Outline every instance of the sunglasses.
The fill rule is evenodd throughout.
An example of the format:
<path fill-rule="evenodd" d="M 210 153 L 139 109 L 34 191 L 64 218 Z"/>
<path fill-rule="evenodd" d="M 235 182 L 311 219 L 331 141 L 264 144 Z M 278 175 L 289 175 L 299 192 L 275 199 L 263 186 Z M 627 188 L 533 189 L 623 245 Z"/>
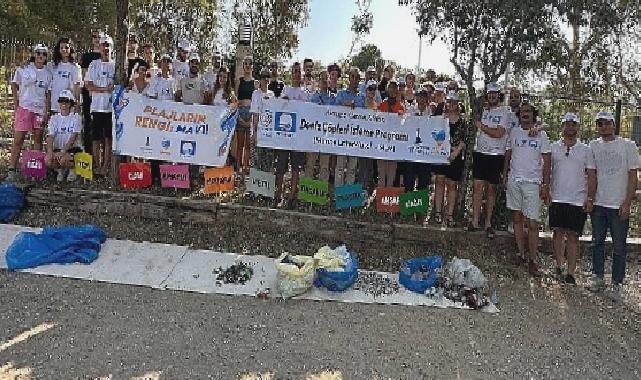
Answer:
<path fill-rule="evenodd" d="M 46 58 L 47 54 L 48 53 L 42 52 L 36 52 L 35 55 L 38 56 L 45 56 Z"/>
<path fill-rule="evenodd" d="M 253 64 L 253 62 L 243 62 L 243 65 L 246 66 L 252 66 Z"/>
<path fill-rule="evenodd" d="M 376 87 L 368 87 L 367 90 L 370 91 L 375 91 L 376 89 Z"/>
<path fill-rule="evenodd" d="M 73 102 L 70 99 L 66 98 L 59 98 L 58 101 L 60 103 L 66 103 L 70 104 Z"/>

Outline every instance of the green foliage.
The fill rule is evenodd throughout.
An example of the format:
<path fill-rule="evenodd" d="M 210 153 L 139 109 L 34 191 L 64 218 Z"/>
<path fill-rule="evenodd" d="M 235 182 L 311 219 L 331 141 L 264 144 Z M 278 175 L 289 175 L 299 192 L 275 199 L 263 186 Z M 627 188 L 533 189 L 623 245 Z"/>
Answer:
<path fill-rule="evenodd" d="M 381 74 L 385 66 L 385 62 L 382 58 L 382 54 L 379 48 L 375 45 L 371 44 L 367 44 L 362 47 L 359 53 L 353 56 L 351 60 L 351 65 L 357 67 L 363 72 L 367 70 L 368 66 L 372 65 L 376 67 L 378 73 Z"/>

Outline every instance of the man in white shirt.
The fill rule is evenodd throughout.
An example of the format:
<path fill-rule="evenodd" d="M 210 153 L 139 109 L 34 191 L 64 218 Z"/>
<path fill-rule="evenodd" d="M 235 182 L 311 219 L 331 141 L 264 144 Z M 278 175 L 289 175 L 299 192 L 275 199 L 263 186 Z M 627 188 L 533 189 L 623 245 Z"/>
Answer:
<path fill-rule="evenodd" d="M 204 79 L 200 77 L 200 56 L 196 53 L 191 53 L 189 57 L 189 73 L 188 77 L 184 77 L 179 80 L 177 90 L 175 94 L 176 101 L 181 101 L 186 104 L 205 104 L 205 102 L 208 98 L 208 86 Z"/>
<path fill-rule="evenodd" d="M 626 267 L 626 242 L 628 231 L 631 205 L 635 197 L 637 186 L 637 172 L 639 168 L 639 157 L 636 145 L 629 140 L 615 135 L 614 116 L 609 112 L 599 112 L 596 117 L 596 124 L 600 137 L 589 144 L 594 156 L 594 167 L 590 168 L 589 172 L 596 173 L 597 182 L 588 187 L 588 206 L 594 205 L 591 213 L 592 233 L 593 277 L 590 290 L 597 292 L 604 289 L 605 239 L 609 229 L 613 241 L 612 292 L 615 300 L 619 300 Z"/>
<path fill-rule="evenodd" d="M 181 79 L 189 76 L 189 63 L 187 59 L 193 48 L 191 44 L 188 40 L 184 39 L 178 42 L 177 48 L 177 52 L 176 57 L 172 65 L 173 72 L 173 76 L 177 82 Z"/>
<path fill-rule="evenodd" d="M 274 93 L 268 89 L 268 85 L 271 75 L 269 70 L 265 68 L 260 72 L 259 79 L 259 86 L 252 94 L 250 109 L 252 116 L 252 127 L 251 150 L 250 155 L 251 162 L 250 166 L 262 171 L 269 172 L 273 171 L 274 161 L 274 153 L 273 149 L 257 147 L 258 126 L 263 116 L 264 107 L 267 100 L 275 97 Z"/>
<path fill-rule="evenodd" d="M 112 110 L 111 97 L 114 86 L 115 64 L 111 59 L 111 50 L 113 47 L 113 41 L 111 37 L 107 35 L 103 35 L 100 40 L 101 48 L 101 59 L 95 60 L 91 62 L 84 79 L 86 87 L 91 94 L 92 136 L 93 163 L 98 175 L 106 176 L 110 172 L 111 162 L 112 140 Z M 101 157 L 101 150 L 103 153 Z"/>
<path fill-rule="evenodd" d="M 594 168 L 593 156 L 589 147 L 577 139 L 579 128 L 579 119 L 575 113 L 567 113 L 561 121 L 562 139 L 552 145 L 551 204 L 549 208 L 549 224 L 553 232 L 553 248 L 557 265 L 556 274 L 558 280 L 567 284 L 576 285 L 575 276 L 576 262 L 578 250 L 578 239 L 582 234 L 587 214 L 587 184 L 596 180 L 594 173 L 589 172 L 589 179 L 586 175 L 588 168 Z M 563 275 L 563 266 L 567 252 L 567 275 Z"/>
<path fill-rule="evenodd" d="M 549 189 L 551 169 L 551 149 L 547 135 L 543 130 L 533 137 L 529 136 L 529 130 L 535 126 L 537 111 L 533 105 L 524 102 L 520 107 L 517 115 L 520 122 L 518 126 L 510 129 L 503 173 L 504 182 L 507 177 L 506 193 L 507 208 L 513 211 L 514 233 L 519 253 L 513 258 L 514 264 L 519 265 L 525 258 L 526 243 L 525 245 L 524 223 L 527 223 L 528 233 L 527 239 L 529 252 L 528 271 L 531 275 L 536 276 L 540 274 L 536 263 L 538 256 L 538 237 L 541 206 L 541 199 L 549 205 L 550 194 Z"/>
<path fill-rule="evenodd" d="M 495 233 L 491 223 L 496 197 L 496 186 L 499 182 L 504 163 L 507 137 L 509 136 L 510 124 L 504 109 L 499 107 L 500 87 L 495 83 L 489 83 L 486 88 L 489 109 L 484 111 L 481 120 L 477 121 L 475 125 L 478 131 L 473 157 L 473 197 L 472 220 L 467 228 L 468 232 L 480 229 L 480 221 L 483 192 L 487 189 L 485 207 L 485 228 L 488 238 L 493 238 Z"/>
<path fill-rule="evenodd" d="M 175 96 L 176 86 L 175 79 L 170 75 L 172 59 L 168 54 L 164 54 L 160 60 L 160 72 L 154 77 L 152 79 L 147 91 L 147 95 L 151 98 L 161 100 L 168 100 L 173 101 Z"/>

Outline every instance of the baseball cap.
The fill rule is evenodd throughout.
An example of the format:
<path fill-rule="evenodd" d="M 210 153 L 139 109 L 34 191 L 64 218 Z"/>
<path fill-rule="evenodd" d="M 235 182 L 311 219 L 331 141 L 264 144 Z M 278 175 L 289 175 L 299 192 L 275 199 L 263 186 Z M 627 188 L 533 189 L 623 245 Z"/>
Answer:
<path fill-rule="evenodd" d="M 40 44 L 35 45 L 33 49 L 33 51 L 34 53 L 39 52 L 43 52 L 47 54 L 48 54 L 48 48 L 44 44 L 38 43 Z"/>
<path fill-rule="evenodd" d="M 167 61 L 171 62 L 172 61 L 172 57 L 168 54 L 164 53 L 166 54 L 164 54 L 160 57 L 160 61 Z"/>
<path fill-rule="evenodd" d="M 565 114 L 562 119 L 562 123 L 569 122 L 574 122 L 578 124 L 579 124 L 579 120 L 578 116 L 574 113 L 569 112 Z"/>
<path fill-rule="evenodd" d="M 457 93 L 453 91 L 449 91 L 446 96 L 446 100 L 459 101 L 459 97 Z"/>
<path fill-rule="evenodd" d="M 76 101 L 75 97 L 71 91 L 67 89 L 68 90 L 64 90 L 59 94 L 58 99 L 59 102 L 62 99 L 66 99 L 71 101 L 74 102 Z"/>
<path fill-rule="evenodd" d="M 373 66 L 368 66 L 366 72 L 376 72 L 376 68 Z"/>
<path fill-rule="evenodd" d="M 374 80 L 370 80 L 366 82 L 366 88 L 372 86 L 376 86 L 379 84 Z"/>
<path fill-rule="evenodd" d="M 602 111 L 598 112 L 595 118 L 595 120 L 606 120 L 614 122 L 615 120 L 614 115 L 610 112 L 605 111 Z"/>
<path fill-rule="evenodd" d="M 197 52 L 193 52 L 189 55 L 188 60 L 188 61 L 197 60 L 199 63 L 201 60 L 199 54 Z"/>
<path fill-rule="evenodd" d="M 221 58 L 222 57 L 222 53 L 221 55 L 220 51 L 217 50 L 213 53 L 213 57 L 216 57 Z"/>
<path fill-rule="evenodd" d="M 269 69 L 268 68 L 264 68 L 260 71 L 259 76 L 259 78 L 262 79 L 268 79 L 271 77 L 271 73 Z"/>
<path fill-rule="evenodd" d="M 429 97 L 429 94 L 427 90 L 423 89 L 419 91 L 414 95 L 427 98 Z"/>
<path fill-rule="evenodd" d="M 397 80 L 397 84 L 400 86 L 404 86 L 406 85 L 405 78 L 403 77 L 399 77 Z"/>
<path fill-rule="evenodd" d="M 500 92 L 500 88 L 498 84 L 494 82 L 492 82 L 487 84 L 486 89 L 487 92 Z"/>
<path fill-rule="evenodd" d="M 184 51 L 190 51 L 192 50 L 192 46 L 190 42 L 186 39 L 183 39 L 179 41 L 177 45 L 178 49 L 180 49 Z"/>
<path fill-rule="evenodd" d="M 445 87 L 442 83 L 438 83 L 434 86 L 434 90 L 437 92 L 445 92 Z"/>
<path fill-rule="evenodd" d="M 112 37 L 106 34 L 105 34 L 100 37 L 100 44 L 103 45 L 107 44 L 105 45 L 113 46 L 114 43 Z"/>

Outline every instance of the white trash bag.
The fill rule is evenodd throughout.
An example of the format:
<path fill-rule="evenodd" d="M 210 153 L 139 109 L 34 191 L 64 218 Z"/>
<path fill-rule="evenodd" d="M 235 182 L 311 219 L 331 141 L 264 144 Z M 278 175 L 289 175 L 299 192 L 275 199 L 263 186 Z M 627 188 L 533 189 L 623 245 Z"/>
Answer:
<path fill-rule="evenodd" d="M 478 268 L 468 259 L 459 259 L 455 257 L 448 263 L 446 270 L 447 276 L 451 279 L 453 284 L 466 286 L 470 288 L 480 288 L 478 289 L 486 288 L 488 283 L 487 280 L 479 268 Z"/>

